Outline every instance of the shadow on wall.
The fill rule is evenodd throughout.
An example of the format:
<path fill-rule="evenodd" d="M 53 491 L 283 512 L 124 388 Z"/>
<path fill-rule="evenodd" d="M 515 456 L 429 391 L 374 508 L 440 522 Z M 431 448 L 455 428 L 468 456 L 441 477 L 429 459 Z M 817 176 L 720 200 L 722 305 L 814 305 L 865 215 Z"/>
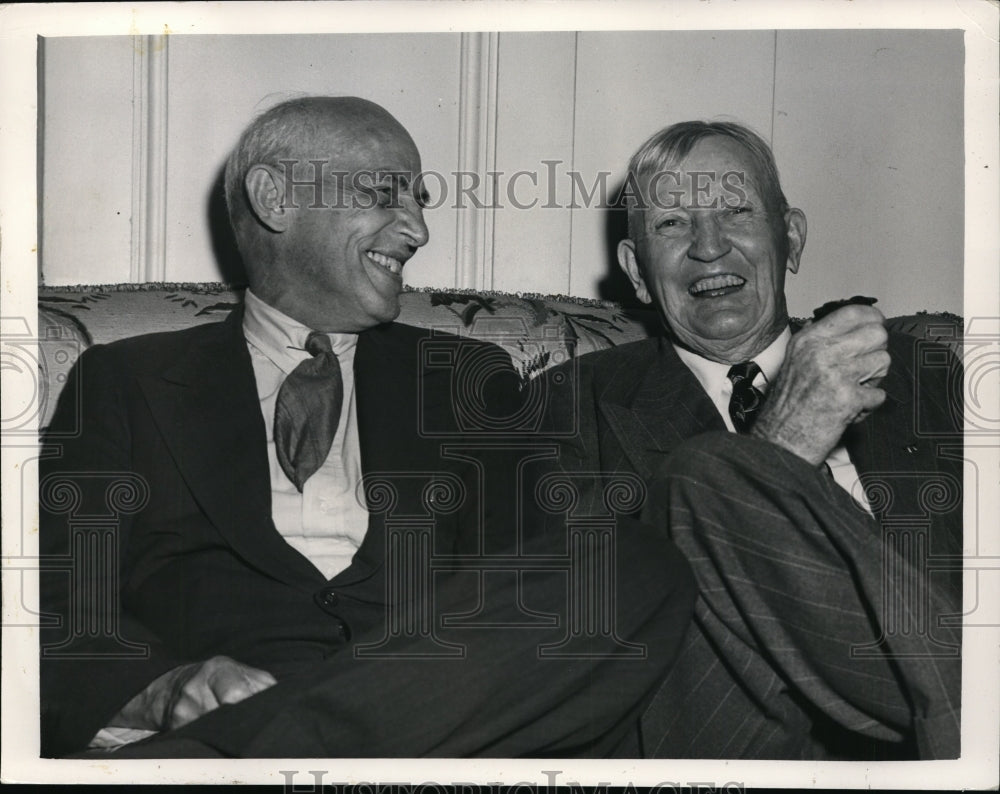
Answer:
<path fill-rule="evenodd" d="M 620 241 L 628 237 L 627 214 L 623 190 L 625 184 L 623 180 L 614 186 L 610 195 L 616 197 L 603 209 L 604 221 L 604 245 L 607 267 L 606 274 L 598 283 L 598 296 L 603 299 L 612 300 L 619 303 L 627 316 L 641 325 L 648 336 L 657 336 L 664 332 L 658 313 L 649 305 L 639 301 L 629 280 L 618 264 L 617 255 L 617 248 Z"/>
<path fill-rule="evenodd" d="M 221 281 L 240 288 L 248 283 L 243 263 L 237 247 L 230 223 L 225 198 L 224 178 L 226 166 L 222 166 L 218 172 L 209 192 L 206 207 L 213 252 L 219 271 Z"/>
<path fill-rule="evenodd" d="M 604 210 L 604 224 L 607 273 L 598 283 L 599 298 L 617 301 L 625 308 L 649 308 L 637 300 L 631 284 L 619 266 L 617 259 L 617 246 L 620 241 L 628 237 L 627 215 L 623 193 L 624 179 L 613 186 L 613 190 L 608 194 L 615 197 Z"/>
<path fill-rule="evenodd" d="M 631 283 L 618 265 L 617 256 L 617 248 L 619 241 L 628 237 L 625 208 L 608 207 L 604 209 L 605 219 L 605 244 L 607 267 L 606 275 L 598 282 L 598 296 L 603 299 L 613 300 L 619 303 L 625 308 L 639 308 L 643 306 L 635 296 Z"/>

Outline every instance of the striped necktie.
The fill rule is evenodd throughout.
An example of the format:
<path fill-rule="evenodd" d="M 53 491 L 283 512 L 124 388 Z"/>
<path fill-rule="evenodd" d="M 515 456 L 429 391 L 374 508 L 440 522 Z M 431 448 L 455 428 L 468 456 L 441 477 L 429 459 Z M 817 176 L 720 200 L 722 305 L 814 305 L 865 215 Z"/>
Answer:
<path fill-rule="evenodd" d="M 730 417 L 737 432 L 743 434 L 749 431 L 764 402 L 765 396 L 763 392 L 752 384 L 761 371 L 759 366 L 753 361 L 747 361 L 732 366 L 727 374 L 733 385 L 733 390 L 729 406 Z"/>

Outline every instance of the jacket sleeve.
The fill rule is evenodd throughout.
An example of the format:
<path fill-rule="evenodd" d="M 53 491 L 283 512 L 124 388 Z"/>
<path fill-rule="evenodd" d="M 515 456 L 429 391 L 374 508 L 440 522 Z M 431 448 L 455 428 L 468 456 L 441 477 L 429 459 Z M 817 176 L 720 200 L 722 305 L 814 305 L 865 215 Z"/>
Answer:
<path fill-rule="evenodd" d="M 41 755 L 58 756 L 85 749 L 93 737 L 127 701 L 162 673 L 182 662 L 165 654 L 161 642 L 121 608 L 120 587 L 127 573 L 123 568 L 131 523 L 147 501 L 149 483 L 132 465 L 125 373 L 114 346 L 87 349 L 70 373 L 52 421 L 45 433 L 39 471 L 40 548 L 41 660 Z"/>

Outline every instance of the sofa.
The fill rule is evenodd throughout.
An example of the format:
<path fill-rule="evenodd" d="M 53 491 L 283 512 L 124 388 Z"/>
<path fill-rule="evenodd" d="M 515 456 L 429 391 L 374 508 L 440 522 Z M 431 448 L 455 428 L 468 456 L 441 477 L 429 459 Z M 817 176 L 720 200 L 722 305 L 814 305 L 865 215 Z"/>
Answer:
<path fill-rule="evenodd" d="M 428 289 L 405 291 L 401 297 L 400 322 L 496 342 L 510 355 L 513 365 L 524 381 L 569 358 L 655 335 L 662 326 L 653 310 L 628 308 L 609 301 L 562 296 Z M 37 400 L 17 420 L 26 428 L 36 416 L 40 429 L 48 424 L 68 372 L 84 348 L 139 334 L 174 330 L 222 320 L 242 300 L 241 288 L 219 283 L 189 284 L 150 283 L 113 285 L 38 287 L 39 342 L 29 354 L 27 345 L 17 375 L 33 382 Z M 948 313 L 925 313 L 889 318 L 888 328 L 946 344 L 958 354 L 962 332 L 962 318 Z M 37 358 L 38 381 L 30 371 L 32 357 Z"/>
<path fill-rule="evenodd" d="M 659 318 L 650 310 L 626 308 L 611 302 L 556 296 L 520 295 L 454 290 L 411 290 L 402 294 L 400 322 L 495 342 L 504 349 L 524 382 L 570 358 L 649 337 L 660 329 Z M 38 296 L 38 336 L 33 348 L 26 336 L 23 351 L 34 350 L 35 362 L 25 355 L 18 375 L 35 385 L 35 410 L 22 413 L 27 433 L 35 418 L 40 427 L 47 426 L 72 366 L 85 348 L 141 333 L 176 330 L 224 319 L 241 302 L 241 291 L 222 284 L 143 284 L 40 288 Z M 920 338 L 943 342 L 958 351 L 962 330 L 961 317 L 941 314 L 921 314 L 889 319 L 888 326 Z M 101 524 L 99 532 L 114 533 L 115 523 Z"/>

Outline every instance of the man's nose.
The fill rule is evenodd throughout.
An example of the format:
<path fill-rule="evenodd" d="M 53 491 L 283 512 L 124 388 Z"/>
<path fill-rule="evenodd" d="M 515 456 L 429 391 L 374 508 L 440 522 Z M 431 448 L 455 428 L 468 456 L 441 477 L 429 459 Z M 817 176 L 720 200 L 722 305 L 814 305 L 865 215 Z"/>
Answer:
<path fill-rule="evenodd" d="M 701 261 L 713 261 L 725 255 L 732 248 L 728 238 L 719 225 L 718 219 L 712 214 L 707 214 L 703 216 L 694 218 L 692 232 L 693 238 L 688 253 L 689 258 Z"/>
<path fill-rule="evenodd" d="M 405 236 L 409 238 L 410 244 L 414 247 L 421 247 L 429 241 L 429 232 L 423 218 L 423 209 L 413 198 L 403 202 L 397 211 L 400 225 Z"/>

